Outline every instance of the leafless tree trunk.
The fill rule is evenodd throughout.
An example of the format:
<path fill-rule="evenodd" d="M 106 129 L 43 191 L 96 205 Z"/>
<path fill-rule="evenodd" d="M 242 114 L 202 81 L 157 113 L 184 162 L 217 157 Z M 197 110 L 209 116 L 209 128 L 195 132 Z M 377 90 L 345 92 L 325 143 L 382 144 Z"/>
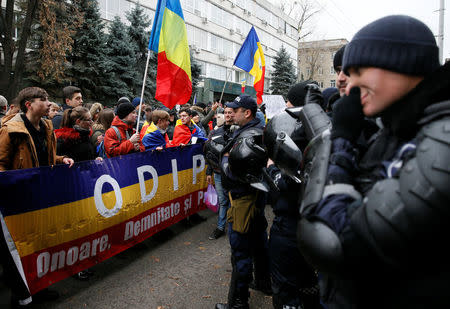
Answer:
<path fill-rule="evenodd" d="M 319 59 L 320 55 L 324 53 L 318 48 L 320 47 L 317 46 L 311 46 L 311 48 L 306 49 L 304 54 L 306 57 L 306 68 L 310 70 L 309 74 L 305 74 L 306 79 L 304 80 L 315 80 L 315 76 L 318 72 L 318 70 L 321 66 L 321 63 Z"/>
<path fill-rule="evenodd" d="M 0 41 L 2 48 L 0 58 L 3 62 L 0 62 L 0 92 L 9 99 L 12 99 L 16 94 L 18 85 L 21 81 L 25 65 L 25 51 L 31 31 L 32 22 L 36 14 L 38 4 L 38 0 L 26 0 L 26 9 L 24 13 L 25 18 L 23 24 L 22 23 L 18 42 L 15 41 L 13 36 L 15 27 L 14 16 L 14 5 L 16 1 L 12 0 L 7 0 L 5 8 L 3 8 L 3 0 L 0 0 Z"/>

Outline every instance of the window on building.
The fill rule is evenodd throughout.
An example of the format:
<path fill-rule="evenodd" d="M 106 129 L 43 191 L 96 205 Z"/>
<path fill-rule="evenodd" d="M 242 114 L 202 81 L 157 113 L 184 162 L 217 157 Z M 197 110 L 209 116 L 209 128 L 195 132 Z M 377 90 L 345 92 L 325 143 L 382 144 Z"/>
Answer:
<path fill-rule="evenodd" d="M 336 87 L 336 81 L 334 80 L 330 80 L 330 87 Z"/>
<path fill-rule="evenodd" d="M 215 53 L 219 53 L 221 50 L 221 49 L 219 45 L 219 37 L 216 36 L 212 34 L 210 34 L 210 39 L 211 37 L 210 43 L 211 41 L 210 47 L 211 51 Z"/>
<path fill-rule="evenodd" d="M 307 78 L 311 77 L 311 68 L 307 68 Z"/>
<path fill-rule="evenodd" d="M 213 64 L 208 64 L 207 66 L 209 69 L 209 77 L 214 78 L 220 80 L 226 80 L 226 75 L 227 71 L 225 67 Z"/>
<path fill-rule="evenodd" d="M 319 84 L 320 88 L 323 88 L 324 86 L 324 85 L 323 81 L 320 81 Z"/>
<path fill-rule="evenodd" d="M 331 66 L 330 69 L 330 74 L 335 74 L 336 73 L 333 66 Z"/>
<path fill-rule="evenodd" d="M 206 63 L 203 61 L 201 61 L 197 60 L 197 62 L 199 65 L 201 69 L 201 73 L 200 74 L 201 76 L 205 76 L 206 74 Z"/>
<path fill-rule="evenodd" d="M 115 16 L 120 16 L 122 20 L 122 21 L 126 21 L 126 18 L 125 13 L 129 11 L 130 11 L 131 5 L 132 4 L 128 1 L 124 0 L 100 0 L 99 2 L 99 6 L 101 17 L 108 20 L 112 20 Z"/>
<path fill-rule="evenodd" d="M 336 52 L 332 52 L 331 55 L 331 60 L 335 60 L 334 59 Z"/>
<path fill-rule="evenodd" d="M 223 41 L 223 52 L 227 57 L 232 58 L 234 57 L 233 52 L 233 46 L 232 42 L 226 39 L 222 39 Z"/>
<path fill-rule="evenodd" d="M 324 68 L 320 67 L 318 69 L 318 74 L 321 75 L 323 74 L 323 69 Z"/>

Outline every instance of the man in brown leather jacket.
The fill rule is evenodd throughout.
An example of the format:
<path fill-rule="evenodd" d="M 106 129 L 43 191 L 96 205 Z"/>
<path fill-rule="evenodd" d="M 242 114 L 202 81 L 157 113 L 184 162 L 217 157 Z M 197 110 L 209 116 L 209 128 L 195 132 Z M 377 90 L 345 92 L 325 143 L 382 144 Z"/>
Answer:
<path fill-rule="evenodd" d="M 58 163 L 73 164 L 73 160 L 69 158 L 56 155 L 56 138 L 53 132 L 53 127 L 51 121 L 41 118 L 48 114 L 50 106 L 46 90 L 36 87 L 28 87 L 19 92 L 17 99 L 20 105 L 22 113 L 18 113 L 10 116 L 11 118 L 5 121 L 0 131 L 0 171 L 30 168 L 35 167 L 53 165 Z"/>
<path fill-rule="evenodd" d="M 6 116 L 10 118 L 4 121 L 0 131 L 0 171 L 31 168 L 35 167 L 53 165 L 56 163 L 63 163 L 72 166 L 74 162 L 71 158 L 56 155 L 56 139 L 51 121 L 41 117 L 48 115 L 50 105 L 47 92 L 43 89 L 36 87 L 29 87 L 20 91 L 16 99 L 20 106 L 22 112 Z M 5 280 L 11 289 L 11 303 L 12 307 L 17 308 L 28 305 L 32 300 L 27 287 L 17 269 L 11 255 L 3 233 L 0 233 L 0 260 L 3 266 Z M 44 300 L 50 300 L 59 297 L 57 292 L 45 289 L 32 296 L 35 301 Z"/>

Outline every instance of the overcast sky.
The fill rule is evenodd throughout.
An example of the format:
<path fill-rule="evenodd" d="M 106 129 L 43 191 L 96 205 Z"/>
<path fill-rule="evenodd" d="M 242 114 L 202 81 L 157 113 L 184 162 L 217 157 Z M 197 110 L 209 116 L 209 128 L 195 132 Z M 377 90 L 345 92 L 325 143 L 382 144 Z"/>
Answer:
<path fill-rule="evenodd" d="M 330 39 L 345 38 L 350 41 L 354 34 L 361 28 L 372 21 L 387 15 L 398 14 L 410 15 L 426 23 L 437 37 L 438 33 L 439 23 L 439 0 L 310 0 L 313 4 L 322 9 L 313 22 L 313 27 L 314 35 L 309 39 Z M 450 11 L 450 0 L 445 0 L 444 23 L 444 49 L 443 58 L 450 58 L 450 16 L 448 12 Z M 279 2 L 275 0 L 272 2 Z"/>

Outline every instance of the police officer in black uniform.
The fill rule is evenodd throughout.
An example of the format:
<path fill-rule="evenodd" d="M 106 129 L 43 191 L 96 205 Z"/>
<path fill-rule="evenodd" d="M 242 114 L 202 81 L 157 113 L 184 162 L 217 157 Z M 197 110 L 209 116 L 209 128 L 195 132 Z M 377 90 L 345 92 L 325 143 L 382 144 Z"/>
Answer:
<path fill-rule="evenodd" d="M 314 157 L 312 170 L 325 170 L 324 176 L 310 179 L 306 189 L 310 196 L 321 196 L 316 203 L 306 196 L 302 205 L 302 219 L 299 224 L 299 241 L 302 253 L 321 273 L 322 301 L 330 308 L 449 308 L 448 279 L 450 275 L 450 256 L 444 248 L 448 240 L 448 224 L 450 220 L 450 63 L 440 67 L 437 45 L 432 31 L 422 22 L 409 16 L 393 15 L 376 20 L 359 30 L 345 49 L 343 59 L 343 70 L 349 77 L 345 96 L 337 101 L 333 108 L 331 135 L 322 135 L 323 145 Z M 369 142 L 369 149 L 360 150 L 357 143 L 363 129 L 365 117 L 380 117 L 383 126 Z M 326 186 L 318 185 L 324 177 Z"/>
<path fill-rule="evenodd" d="M 233 133 L 233 138 L 224 149 L 222 153 L 221 167 L 229 187 L 229 194 L 231 206 L 228 211 L 229 233 L 229 239 L 232 252 L 231 262 L 232 266 L 232 276 L 230 284 L 227 304 L 217 303 L 215 309 L 248 309 L 249 288 L 253 275 L 253 264 L 255 269 L 255 284 L 257 289 L 270 289 L 269 264 L 267 250 L 267 222 L 263 212 L 266 201 L 266 194 L 258 189 L 265 189 L 261 183 L 260 175 L 267 162 L 267 155 L 262 143 L 263 128 L 261 122 L 255 118 L 257 107 L 256 100 L 247 95 L 241 95 L 228 105 L 235 110 L 234 121 L 240 128 Z"/>
<path fill-rule="evenodd" d="M 267 171 L 276 187 L 270 189 L 271 204 L 275 215 L 270 232 L 269 247 L 273 296 L 273 305 L 275 309 L 300 309 L 319 308 L 319 302 L 317 280 L 315 272 L 311 266 L 306 262 L 298 249 L 296 234 L 299 217 L 299 202 L 302 196 L 302 180 L 303 176 L 300 172 L 303 153 L 308 143 L 305 127 L 301 120 L 287 112 L 292 112 L 307 104 L 306 108 L 325 115 L 322 106 L 323 99 L 318 86 L 311 81 L 305 81 L 291 87 L 287 95 L 287 110 L 273 117 L 267 125 L 264 134 L 264 142 L 268 151 L 269 159 Z M 325 125 L 330 125 L 331 121 L 327 121 Z"/>

